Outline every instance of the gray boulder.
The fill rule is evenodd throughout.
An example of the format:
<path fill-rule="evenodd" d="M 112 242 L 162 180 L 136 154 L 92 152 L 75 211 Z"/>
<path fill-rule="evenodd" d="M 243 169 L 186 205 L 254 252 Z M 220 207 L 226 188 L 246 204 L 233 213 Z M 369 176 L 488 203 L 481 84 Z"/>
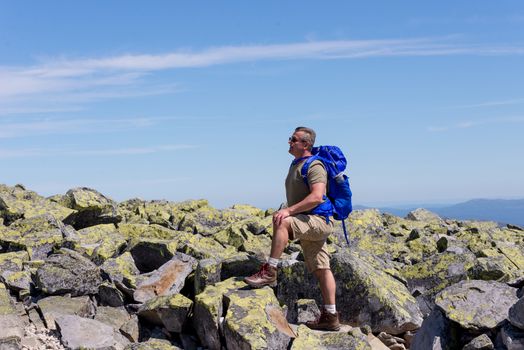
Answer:
<path fill-rule="evenodd" d="M 3 284 L 0 284 L 0 349 L 10 349 L 10 346 L 17 346 L 24 335 L 24 329 L 27 325 L 27 321 L 19 316 L 15 306 Z M 15 347 L 12 349 L 19 349 Z"/>
<path fill-rule="evenodd" d="M 57 327 L 61 335 L 61 342 L 69 349 L 89 349 L 112 350 L 122 350 L 131 342 L 112 327 L 96 320 L 84 318 L 73 315 L 65 315 L 59 316 L 56 320 Z"/>
<path fill-rule="evenodd" d="M 372 347 L 368 342 L 365 335 L 357 328 L 353 328 L 348 332 L 328 332 L 314 331 L 303 325 L 300 325 L 297 330 L 297 336 L 292 345 L 291 350 L 313 349 L 318 350 L 368 350 L 383 349 L 383 347 Z"/>
<path fill-rule="evenodd" d="M 317 319 L 320 315 L 320 311 L 314 299 L 299 299 L 296 304 L 297 314 L 297 323 L 302 324 L 300 323 L 305 323 L 309 321 L 313 321 Z"/>
<path fill-rule="evenodd" d="M 207 285 L 211 285 L 221 281 L 221 262 L 214 259 L 201 259 L 198 263 L 195 273 L 194 284 L 195 294 L 198 294 L 204 290 Z"/>
<path fill-rule="evenodd" d="M 280 305 L 274 294 L 272 289 L 268 288 L 253 290 L 239 290 L 231 293 L 225 296 L 228 307 L 223 326 L 223 332 L 227 348 L 230 350 L 253 349 L 268 349 L 283 350 L 287 349 L 291 339 L 296 336 L 287 321 Z"/>
<path fill-rule="evenodd" d="M 435 223 L 440 224 L 444 222 L 438 215 L 426 209 L 420 208 L 419 208 L 412 211 L 407 214 L 406 219 L 415 221 L 419 221 L 431 223 Z"/>
<path fill-rule="evenodd" d="M 37 305 L 44 319 L 47 328 L 51 330 L 56 329 L 55 320 L 57 317 L 65 315 L 76 315 L 82 317 L 94 317 L 96 310 L 95 306 L 88 296 L 75 297 L 73 298 L 65 296 L 49 296 L 38 301 Z"/>
<path fill-rule="evenodd" d="M 467 344 L 464 346 L 462 350 L 493 350 L 494 346 L 490 338 L 485 334 L 481 334 L 481 335 L 473 339 Z"/>
<path fill-rule="evenodd" d="M 139 308 L 138 313 L 139 317 L 144 319 L 153 324 L 164 326 L 169 331 L 179 333 L 182 331 L 182 327 L 186 321 L 193 303 L 190 299 L 180 294 L 175 295 L 157 297 L 149 300 Z"/>
<path fill-rule="evenodd" d="M 105 305 L 113 307 L 117 307 L 124 306 L 125 302 L 125 297 L 123 293 L 112 283 L 105 281 L 99 286 L 98 297 L 101 305 Z"/>
<path fill-rule="evenodd" d="M 524 331 L 518 328 L 514 327 L 511 324 L 507 323 L 501 328 L 499 335 L 500 339 L 506 348 L 508 350 L 520 350 L 524 349 Z"/>
<path fill-rule="evenodd" d="M 196 266 L 196 260 L 190 256 L 177 252 L 170 261 L 167 262 L 154 272 L 146 279 L 138 284 L 133 296 L 135 300 L 142 303 L 157 296 L 172 295 L 177 294 L 183 287 L 187 276 L 193 271 Z"/>
<path fill-rule="evenodd" d="M 71 214 L 74 210 L 69 209 L 43 197 L 32 191 L 27 190 L 21 185 L 16 185 L 11 187 L 0 184 L 0 217 L 7 226 L 18 219 L 25 218 L 27 219 L 35 216 L 39 216 L 43 213 L 47 213 L 61 220 Z"/>
<path fill-rule="evenodd" d="M 39 268 L 36 273 L 36 287 L 47 294 L 60 294 L 71 293 L 72 296 L 76 296 L 88 294 L 97 294 L 99 285 L 102 283 L 100 269 L 92 262 L 78 253 L 62 247 L 58 254 L 54 254 L 48 257 L 44 265 Z"/>
<path fill-rule="evenodd" d="M 97 191 L 96 190 L 84 187 L 80 187 L 78 188 L 70 189 L 66 194 L 64 200 L 68 207 L 76 211 L 68 216 L 62 221 L 65 223 L 71 225 L 76 229 L 80 229 L 95 225 L 104 224 L 117 223 L 121 221 L 122 217 L 117 212 L 117 203 L 106 197 Z"/>
<path fill-rule="evenodd" d="M 339 253 L 333 255 L 331 267 L 337 282 L 337 306 L 344 311 L 340 318 L 359 324 L 369 324 L 374 332 L 385 332 L 391 334 L 398 334 L 419 328 L 423 320 L 422 315 L 416 301 L 403 284 L 383 271 L 375 268 L 370 264 L 359 258 L 355 251 Z"/>
<path fill-rule="evenodd" d="M 508 312 L 511 306 L 517 302 L 516 289 L 502 283 L 491 281 L 470 280 L 472 281 L 462 281 L 447 288 L 437 295 L 435 302 L 438 308 L 444 312 L 447 318 L 457 323 L 464 329 L 474 331 L 483 331 L 492 330 L 501 325 L 508 316 Z"/>
<path fill-rule="evenodd" d="M 52 250 L 61 246 L 63 242 L 63 237 L 66 232 L 65 226 L 53 216 L 48 214 L 41 215 L 19 220 L 10 225 L 8 228 L 2 229 L 2 233 L 0 236 L 0 245 L 7 250 L 26 250 L 32 260 L 45 259 Z"/>
<path fill-rule="evenodd" d="M 200 340 L 203 345 L 211 349 L 221 350 L 220 331 L 221 319 L 225 316 L 224 305 L 224 296 L 248 285 L 244 282 L 231 277 L 230 279 L 214 284 L 216 285 L 207 286 L 203 292 L 195 296 L 194 312 L 193 321 L 193 325 Z"/>
<path fill-rule="evenodd" d="M 508 319 L 509 321 L 513 326 L 521 329 L 524 330 L 524 297 L 521 297 L 509 310 L 509 315 Z"/>
<path fill-rule="evenodd" d="M 453 349 L 453 341 L 451 338 L 451 333 L 449 332 L 450 324 L 449 320 L 446 318 L 440 310 L 434 309 L 429 316 L 425 318 L 420 329 L 416 333 L 412 340 L 410 350 L 444 350 Z"/>

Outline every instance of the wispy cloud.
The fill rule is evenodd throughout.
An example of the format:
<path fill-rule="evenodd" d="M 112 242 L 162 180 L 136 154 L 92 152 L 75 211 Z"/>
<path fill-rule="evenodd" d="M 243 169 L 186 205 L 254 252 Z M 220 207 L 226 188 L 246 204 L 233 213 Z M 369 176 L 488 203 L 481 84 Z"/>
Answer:
<path fill-rule="evenodd" d="M 514 117 L 509 117 L 488 119 L 471 121 L 463 121 L 452 125 L 440 126 L 430 126 L 426 129 L 431 132 L 442 132 L 460 129 L 467 129 L 484 125 L 493 124 L 505 124 L 524 123 L 524 116 L 512 116 Z"/>
<path fill-rule="evenodd" d="M 395 40 L 354 40 L 320 41 L 267 45 L 222 46 L 203 49 L 199 51 L 183 50 L 162 54 L 127 54 L 109 57 L 72 59 L 64 58 L 48 59 L 37 65 L 23 67 L 17 66 L 0 66 L 0 114 L 6 114 L 29 102 L 34 109 L 36 101 L 40 100 L 40 108 L 44 110 L 50 107 L 41 101 L 55 101 L 60 100 L 62 105 L 73 102 L 82 103 L 107 98 L 120 98 L 138 95 L 174 93 L 180 91 L 178 86 L 159 86 L 151 82 L 150 75 L 158 71 L 188 68 L 197 68 L 245 62 L 276 60 L 305 60 L 360 59 L 374 57 L 473 55 L 524 55 L 524 46 L 484 45 L 457 43 L 455 37 L 438 38 L 401 39 Z"/>
<path fill-rule="evenodd" d="M 502 106 L 507 105 L 524 104 L 524 98 L 518 98 L 514 99 L 511 99 L 495 101 L 490 101 L 474 104 L 462 105 L 456 106 L 453 108 L 470 108 L 485 107 Z"/>
<path fill-rule="evenodd" d="M 182 119 L 175 117 L 151 117 L 141 118 L 138 117 L 134 118 L 108 119 L 61 119 L 53 118 L 41 119 L 19 122 L 0 121 L 0 139 L 10 138 L 25 137 L 39 135 L 62 134 L 80 133 L 109 132 L 134 129 L 147 127 Z"/>
<path fill-rule="evenodd" d="M 78 156 L 127 156 L 151 154 L 155 153 L 179 151 L 189 149 L 196 148 L 199 146 L 193 145 L 158 145 L 160 146 L 139 147 L 108 149 L 86 149 L 82 150 L 58 149 L 40 149 L 36 148 L 16 149 L 0 149 L 0 158 L 42 157 Z"/>

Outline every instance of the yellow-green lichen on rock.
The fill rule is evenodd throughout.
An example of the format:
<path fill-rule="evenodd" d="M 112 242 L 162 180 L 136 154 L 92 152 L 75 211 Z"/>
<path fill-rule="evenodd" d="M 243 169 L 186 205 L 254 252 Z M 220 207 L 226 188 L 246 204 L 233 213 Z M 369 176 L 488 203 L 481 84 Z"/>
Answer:
<path fill-rule="evenodd" d="M 190 237 L 184 242 L 179 243 L 183 246 L 179 250 L 188 255 L 190 255 L 198 259 L 215 258 L 220 260 L 224 260 L 237 254 L 237 251 L 234 247 L 226 245 L 224 246 L 222 245 L 212 237 L 203 237 L 197 234 Z"/>
<path fill-rule="evenodd" d="M 29 254 L 25 251 L 17 251 L 13 252 L 4 253 L 0 254 L 0 271 L 5 271 L 10 270 L 15 271 L 22 270 L 23 266 L 23 263 L 29 260 Z"/>
<path fill-rule="evenodd" d="M 429 258 L 416 264 L 410 266 L 408 265 L 403 268 L 401 272 L 402 276 L 407 280 L 409 285 L 413 288 L 422 287 L 428 295 L 435 294 L 447 287 L 467 277 L 467 271 L 473 267 L 475 262 L 475 258 L 471 253 L 457 254 L 449 252 L 436 254 Z"/>
<path fill-rule="evenodd" d="M 118 232 L 114 224 L 102 224 L 85 228 L 78 231 L 77 234 L 66 239 L 66 245 L 70 247 L 76 251 L 85 255 L 97 263 L 101 263 L 106 260 L 115 256 L 125 248 L 127 242 L 124 236 Z"/>
<path fill-rule="evenodd" d="M 223 300 L 224 296 L 236 290 L 247 287 L 247 283 L 235 278 L 229 278 L 229 279 L 219 282 L 214 285 L 209 285 L 200 293 L 195 296 L 194 308 L 193 325 L 202 344 L 207 347 L 213 349 L 219 349 L 221 345 L 219 330 L 220 319 L 223 315 L 223 308 L 224 304 Z"/>
<path fill-rule="evenodd" d="M 201 235 L 208 236 L 216 233 L 223 229 L 228 224 L 224 220 L 220 211 L 210 206 L 205 206 L 196 210 L 196 211 L 185 214 L 179 225 L 179 230 Z"/>
<path fill-rule="evenodd" d="M 140 272 L 136 266 L 134 260 L 132 256 L 129 252 L 125 252 L 117 257 L 108 259 L 102 264 L 101 269 L 109 276 L 112 281 L 123 282 L 129 287 L 136 288 L 136 279 Z"/>
<path fill-rule="evenodd" d="M 170 340 L 151 338 L 144 342 L 128 344 L 123 350 L 182 350 L 182 349 L 171 344 Z"/>
<path fill-rule="evenodd" d="M 291 350 L 313 349 L 318 350 L 372 350 L 372 348 L 366 340 L 364 335 L 356 328 L 349 332 L 323 332 L 311 330 L 306 325 L 300 325 L 297 329 L 297 336 L 292 345 Z"/>
<path fill-rule="evenodd" d="M 150 225 L 144 224 L 137 224 L 128 223 L 124 224 L 118 224 L 118 231 L 125 237 L 134 243 L 143 239 L 151 239 L 174 240 L 185 240 L 191 237 L 191 234 L 185 232 L 172 230 L 162 226 L 154 224 Z"/>
<path fill-rule="evenodd" d="M 15 314 L 16 313 L 16 309 L 9 295 L 8 291 L 3 283 L 0 283 L 0 316 L 3 315 Z"/>
<path fill-rule="evenodd" d="M 338 301 L 339 306 L 344 308 L 349 317 L 348 321 L 355 322 L 359 324 L 369 324 L 375 332 L 383 331 L 392 334 L 398 334 L 421 327 L 422 315 L 415 299 L 404 285 L 396 279 L 362 259 L 353 252 L 349 253 L 339 253 L 333 256 L 332 263 L 332 271 L 340 282 L 336 287 L 341 289 L 342 296 Z"/>
<path fill-rule="evenodd" d="M 11 187 L 0 184 L 0 216 L 10 222 L 20 218 L 29 218 L 46 214 L 52 215 L 61 221 L 75 211 L 45 198 L 32 191 L 26 190 L 22 185 L 18 185 Z"/>
<path fill-rule="evenodd" d="M 37 216 L 27 219 L 22 219 L 15 222 L 7 228 L 2 229 L 0 236 L 0 244 L 10 250 L 18 250 L 25 249 L 31 258 L 39 259 L 46 256 L 52 249 L 60 246 L 64 240 L 63 237 L 64 225 L 54 217 L 48 214 Z"/>
<path fill-rule="evenodd" d="M 266 288 L 250 290 L 239 290 L 231 293 L 226 296 L 228 307 L 224 323 L 224 336 L 226 340 L 226 346 L 234 348 L 267 349 L 286 349 L 290 341 L 295 335 L 287 321 L 272 289 Z"/>

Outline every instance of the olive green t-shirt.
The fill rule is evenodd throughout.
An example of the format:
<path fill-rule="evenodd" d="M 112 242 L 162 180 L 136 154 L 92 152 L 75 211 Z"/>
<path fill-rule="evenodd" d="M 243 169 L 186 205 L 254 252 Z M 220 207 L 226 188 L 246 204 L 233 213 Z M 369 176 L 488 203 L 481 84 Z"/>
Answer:
<path fill-rule="evenodd" d="M 301 176 L 301 170 L 305 160 L 290 167 L 285 183 L 287 203 L 288 208 L 289 207 L 301 201 L 311 192 Z M 314 160 L 309 167 L 307 176 L 309 185 L 317 183 L 327 183 L 327 173 L 322 163 L 318 160 Z"/>

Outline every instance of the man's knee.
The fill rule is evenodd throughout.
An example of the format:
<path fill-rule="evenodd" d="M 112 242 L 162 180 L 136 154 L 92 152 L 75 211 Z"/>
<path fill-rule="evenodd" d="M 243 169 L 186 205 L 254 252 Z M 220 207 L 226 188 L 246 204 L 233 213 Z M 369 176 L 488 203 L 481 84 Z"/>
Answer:
<path fill-rule="evenodd" d="M 285 217 L 278 225 L 274 224 L 274 229 L 280 229 L 284 228 L 285 229 L 289 232 L 291 229 L 291 227 L 292 217 Z"/>

